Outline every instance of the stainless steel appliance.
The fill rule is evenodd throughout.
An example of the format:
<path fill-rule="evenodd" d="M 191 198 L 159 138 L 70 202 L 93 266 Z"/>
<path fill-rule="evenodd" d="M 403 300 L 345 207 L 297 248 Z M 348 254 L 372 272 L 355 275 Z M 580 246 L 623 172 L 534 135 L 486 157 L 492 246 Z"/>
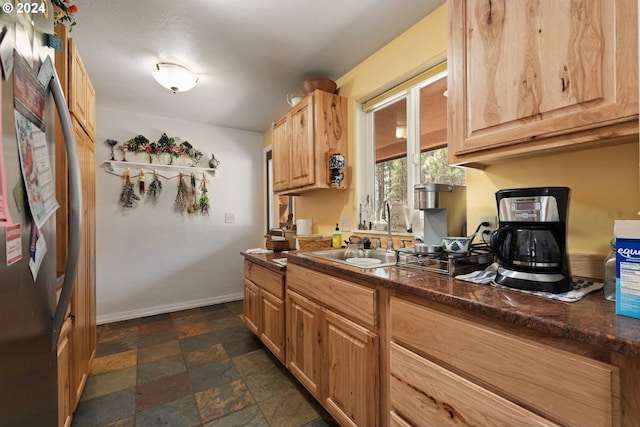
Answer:
<path fill-rule="evenodd" d="M 53 13 L 51 3 L 46 1 L 49 13 L 34 12 L 29 15 L 10 11 L 14 2 L 6 2 L 0 17 L 0 53 L 4 78 L 0 87 L 2 94 L 0 160 L 0 230 L 0 235 L 4 243 L 0 252 L 0 426 L 54 426 L 58 423 L 57 341 L 72 292 L 79 250 L 81 200 L 78 161 L 69 114 L 53 63 L 53 49 L 47 46 L 47 34 L 53 34 Z M 54 114 L 60 116 L 66 143 L 69 168 L 70 214 L 68 263 L 63 277 L 57 277 L 55 213 L 56 206 L 54 160 Z M 55 296 L 61 282 L 60 298 Z"/>
<path fill-rule="evenodd" d="M 571 279 L 566 251 L 566 221 L 570 189 L 566 187 L 539 187 L 499 190 L 496 194 L 499 222 L 499 228 L 492 233 L 490 245 L 498 260 L 499 266 L 495 280 L 497 284 L 520 289 L 559 293 L 565 292 L 571 289 Z"/>
<path fill-rule="evenodd" d="M 441 251 L 443 236 L 456 236 L 465 234 L 466 222 L 466 187 L 445 184 L 423 183 L 414 186 L 414 208 L 420 210 L 423 216 L 423 242 L 421 246 L 426 248 L 425 252 L 433 253 Z"/>

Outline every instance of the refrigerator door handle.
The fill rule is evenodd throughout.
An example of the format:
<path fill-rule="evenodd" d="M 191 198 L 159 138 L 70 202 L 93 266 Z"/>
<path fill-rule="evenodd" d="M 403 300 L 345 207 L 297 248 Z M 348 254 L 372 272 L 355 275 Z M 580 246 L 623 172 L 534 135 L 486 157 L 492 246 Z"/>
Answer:
<path fill-rule="evenodd" d="M 82 222 L 81 214 L 82 210 L 82 198 L 80 166 L 70 116 L 67 105 L 57 73 L 54 69 L 49 85 L 51 89 L 60 120 L 67 154 L 68 163 L 69 207 L 70 211 L 69 240 L 68 254 L 61 293 L 52 322 L 52 351 L 56 350 L 60 333 L 69 304 L 75 281 L 76 271 L 79 257 Z"/>

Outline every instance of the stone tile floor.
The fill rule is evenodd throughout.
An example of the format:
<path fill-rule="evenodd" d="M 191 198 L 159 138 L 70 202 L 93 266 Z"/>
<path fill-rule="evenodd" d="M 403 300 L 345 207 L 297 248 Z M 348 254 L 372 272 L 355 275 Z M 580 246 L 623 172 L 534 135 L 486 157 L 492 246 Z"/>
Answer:
<path fill-rule="evenodd" d="M 74 415 L 72 427 L 131 427 L 135 426 L 208 427 L 254 426 L 305 427 L 337 426 L 326 412 L 247 328 L 242 321 L 242 301 L 233 302 L 98 326 L 97 352 L 80 402 Z"/>

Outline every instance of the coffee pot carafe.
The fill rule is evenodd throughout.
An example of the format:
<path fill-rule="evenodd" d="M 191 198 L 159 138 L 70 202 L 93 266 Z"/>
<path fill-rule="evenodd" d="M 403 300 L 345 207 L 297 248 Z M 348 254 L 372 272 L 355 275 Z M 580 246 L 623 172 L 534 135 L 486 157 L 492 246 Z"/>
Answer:
<path fill-rule="evenodd" d="M 541 227 L 536 227 L 532 226 L 524 228 L 511 225 L 498 228 L 491 238 L 493 238 L 492 247 L 497 258 L 504 263 L 510 265 L 517 265 L 537 270 L 544 269 L 557 269 L 561 266 L 562 260 L 562 255 L 558 242 L 560 238 L 554 234 L 552 230 Z"/>
<path fill-rule="evenodd" d="M 501 190 L 496 193 L 499 221 L 499 228 L 492 233 L 490 245 L 498 260 L 499 266 L 496 278 L 496 283 L 515 288 L 556 293 L 561 293 L 570 290 L 572 285 L 566 253 L 566 218 L 569 194 L 569 189 L 565 187 L 545 187 Z"/>

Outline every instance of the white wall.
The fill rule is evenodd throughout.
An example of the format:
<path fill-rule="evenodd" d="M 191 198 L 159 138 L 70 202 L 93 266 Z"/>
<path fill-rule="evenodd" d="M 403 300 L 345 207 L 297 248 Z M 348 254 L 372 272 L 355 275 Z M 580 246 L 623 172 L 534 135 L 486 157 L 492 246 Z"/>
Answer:
<path fill-rule="evenodd" d="M 221 302 L 241 299 L 243 290 L 243 260 L 239 251 L 264 245 L 263 234 L 262 202 L 264 168 L 262 134 L 118 110 L 97 107 L 96 156 L 96 251 L 97 321 L 102 323 L 139 317 Z M 156 204 L 143 196 L 135 208 L 123 209 L 119 202 L 122 185 L 120 178 L 105 171 L 104 161 L 110 158 L 110 149 L 104 141 L 108 138 L 123 142 L 139 134 L 156 141 L 163 132 L 187 141 L 204 153 L 200 166 L 205 167 L 212 152 L 221 162 L 215 177 L 209 176 L 208 193 L 211 200 L 210 216 L 174 212 L 173 205 L 176 195 L 177 179 L 162 179 L 163 190 Z M 235 213 L 235 224 L 224 223 L 225 213 Z M 131 169 L 137 191 L 137 169 Z M 116 151 L 116 160 L 122 157 Z"/>

